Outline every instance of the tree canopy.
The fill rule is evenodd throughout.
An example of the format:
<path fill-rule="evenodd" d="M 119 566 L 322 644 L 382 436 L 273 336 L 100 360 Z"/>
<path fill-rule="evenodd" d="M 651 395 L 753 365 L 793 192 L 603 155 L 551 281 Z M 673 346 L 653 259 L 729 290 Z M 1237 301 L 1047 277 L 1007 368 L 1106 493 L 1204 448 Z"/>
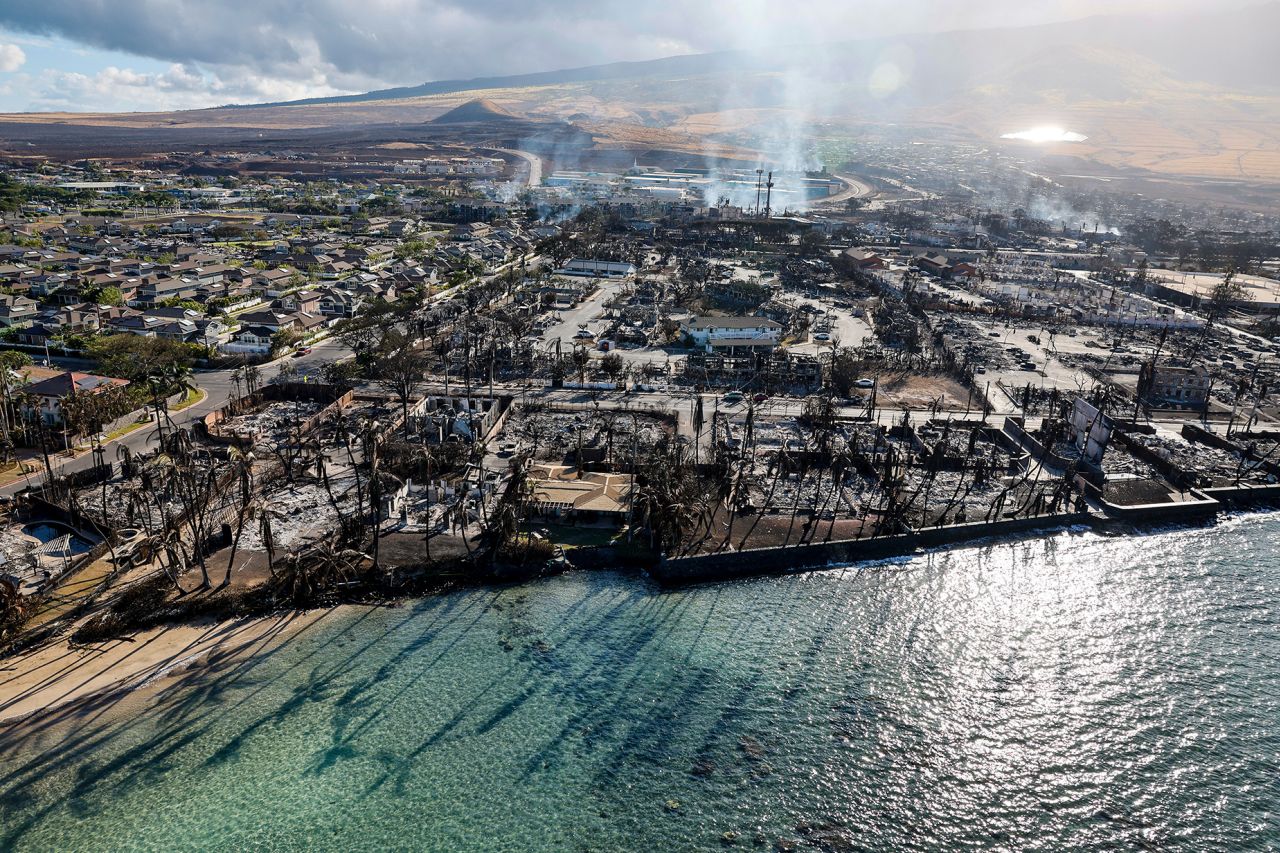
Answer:
<path fill-rule="evenodd" d="M 200 347 L 172 340 L 125 334 L 97 337 L 89 342 L 89 355 L 96 363 L 98 372 L 110 376 L 127 379 L 132 382 L 140 382 L 174 365 L 190 368 L 200 353 Z"/>

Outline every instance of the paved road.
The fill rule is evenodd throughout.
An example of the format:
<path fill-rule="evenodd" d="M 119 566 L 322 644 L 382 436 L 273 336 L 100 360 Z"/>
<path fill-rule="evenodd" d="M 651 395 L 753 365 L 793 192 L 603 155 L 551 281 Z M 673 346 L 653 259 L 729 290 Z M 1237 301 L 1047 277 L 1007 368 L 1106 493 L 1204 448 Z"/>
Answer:
<path fill-rule="evenodd" d="M 231 379 L 233 370 L 198 370 L 194 378 L 197 386 L 206 393 L 205 399 L 179 412 L 172 413 L 172 421 L 180 427 L 224 406 L 235 390 Z M 351 351 L 335 339 L 331 338 L 313 344 L 311 353 L 304 356 L 287 355 L 260 366 L 262 382 L 267 382 L 276 376 L 282 364 L 289 363 L 300 376 L 317 376 L 324 364 L 351 356 Z M 128 446 L 135 454 L 147 451 L 154 437 L 154 428 L 140 428 L 107 444 L 108 458 L 114 459 L 120 445 Z M 56 473 L 71 473 L 92 467 L 95 461 L 91 452 L 72 458 L 57 456 L 53 460 Z M 29 486 L 38 486 L 43 479 L 43 474 L 33 474 L 0 489 L 0 496 L 10 496 Z M 449 297 L 459 288 L 453 287 L 432 294 L 431 302 L 439 302 Z M 528 263 L 535 268 L 543 263 L 543 259 L 535 255 L 528 259 Z M 485 277 L 491 280 L 496 274 Z"/>
<path fill-rule="evenodd" d="M 845 190 L 819 200 L 815 203 L 814 207 L 823 207 L 841 205 L 850 198 L 867 198 L 875 194 L 875 189 L 869 184 L 857 178 L 844 175 L 836 175 L 836 177 L 846 182 L 847 186 Z"/>
<path fill-rule="evenodd" d="M 231 379 L 232 370 L 197 371 L 194 378 L 197 386 L 208 395 L 198 403 L 172 415 L 173 422 L 180 426 L 184 425 L 224 406 L 234 391 Z M 301 374 L 314 375 L 322 365 L 347 355 L 349 351 L 338 341 L 330 339 L 315 344 L 310 355 L 295 357 L 290 355 L 260 366 L 263 383 L 275 377 L 281 364 L 288 362 L 296 366 Z M 115 460 L 118 446 L 127 446 L 135 453 L 146 452 L 154 437 L 154 429 L 143 427 L 107 444 L 108 459 Z M 61 473 L 70 473 L 91 468 L 95 461 L 93 453 L 86 453 L 70 459 L 60 455 L 53 457 L 55 470 Z M 41 474 L 34 474 L 0 489 L 0 495 L 10 496 L 30 485 L 39 485 L 43 478 Z"/>
<path fill-rule="evenodd" d="M 830 341 L 819 341 L 812 336 L 818 332 L 813 330 L 807 342 L 790 346 L 792 352 L 816 356 L 831 351 L 833 343 L 837 343 L 840 348 L 856 348 L 873 334 L 871 327 L 865 318 L 855 316 L 852 310 L 833 306 L 829 303 L 807 297 L 792 295 L 787 298 L 799 305 L 808 305 L 824 310 L 828 320 L 832 321 L 832 327 L 829 333 Z M 815 324 L 820 316 L 815 315 Z"/>
<path fill-rule="evenodd" d="M 515 156 L 525 160 L 529 167 L 525 180 L 526 186 L 533 187 L 541 186 L 542 180 L 542 161 L 540 157 L 529 152 L 513 149 L 498 148 L 494 150 Z"/>

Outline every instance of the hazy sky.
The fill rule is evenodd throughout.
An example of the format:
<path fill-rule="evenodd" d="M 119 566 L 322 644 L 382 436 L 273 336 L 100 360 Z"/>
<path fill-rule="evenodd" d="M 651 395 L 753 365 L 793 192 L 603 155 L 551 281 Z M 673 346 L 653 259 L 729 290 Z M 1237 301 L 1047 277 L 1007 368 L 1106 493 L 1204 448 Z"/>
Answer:
<path fill-rule="evenodd" d="M 363 91 L 435 80 L 518 73 L 780 43 L 801 44 L 912 32 L 1042 23 L 1102 13 L 1149 11 L 1168 12 L 1224 5 L 1223 0 L 0 0 L 0 111 L 57 110 L 113 111 L 171 109 L 278 100 Z M 1232 6 L 1249 0 L 1226 0 Z"/>

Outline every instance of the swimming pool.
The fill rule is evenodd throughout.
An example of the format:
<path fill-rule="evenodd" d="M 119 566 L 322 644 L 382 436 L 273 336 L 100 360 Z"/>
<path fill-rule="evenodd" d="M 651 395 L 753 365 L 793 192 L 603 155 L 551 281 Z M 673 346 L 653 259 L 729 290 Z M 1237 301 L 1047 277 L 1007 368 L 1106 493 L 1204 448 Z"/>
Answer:
<path fill-rule="evenodd" d="M 93 543 L 78 534 L 73 528 L 57 522 L 49 521 L 29 523 L 23 526 L 22 531 L 43 543 L 48 543 L 65 536 L 70 536 L 67 547 L 53 556 L 74 556 L 88 552 L 93 548 Z"/>

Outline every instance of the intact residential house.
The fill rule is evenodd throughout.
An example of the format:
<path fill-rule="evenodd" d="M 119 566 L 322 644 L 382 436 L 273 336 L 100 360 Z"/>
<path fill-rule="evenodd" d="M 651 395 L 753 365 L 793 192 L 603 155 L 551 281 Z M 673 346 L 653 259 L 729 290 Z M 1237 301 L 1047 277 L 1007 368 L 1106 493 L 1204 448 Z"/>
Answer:
<path fill-rule="evenodd" d="M 150 281 L 154 280 L 155 276 L 148 277 L 130 276 L 112 272 L 92 274 L 81 279 L 80 286 L 80 291 L 87 292 L 96 292 L 109 287 L 113 287 L 118 289 L 126 303 L 137 299 L 139 288 Z"/>
<path fill-rule="evenodd" d="M 855 269 L 863 270 L 878 269 L 884 269 L 886 266 L 885 259 L 872 250 L 858 247 L 854 247 L 844 251 L 843 256 L 846 263 Z"/>
<path fill-rule="evenodd" d="M 62 425 L 62 402 L 72 395 L 85 393 L 94 394 L 101 393 L 110 388 L 123 388 L 130 384 L 127 380 L 69 371 L 28 385 L 23 389 L 24 393 L 29 394 L 36 398 L 36 406 L 26 408 L 27 413 L 36 412 L 49 426 Z"/>
<path fill-rule="evenodd" d="M 299 252 L 294 252 L 288 256 L 289 264 L 300 270 L 310 270 L 314 268 L 319 268 L 326 264 L 333 262 L 334 258 L 317 247 Z"/>
<path fill-rule="evenodd" d="M 62 252 L 50 250 L 40 250 L 34 258 L 29 259 L 29 262 L 35 263 L 47 270 L 67 270 L 92 267 L 92 261 L 85 259 L 79 252 Z"/>
<path fill-rule="evenodd" d="M 28 265 L 19 263 L 0 263 L 0 282 L 7 284 L 21 280 L 35 277 L 39 272 Z"/>
<path fill-rule="evenodd" d="M 776 321 L 763 317 L 721 317 L 699 316 L 681 322 L 681 329 L 696 347 L 705 351 L 731 355 L 745 354 L 757 351 L 771 351 L 779 343 L 783 326 Z"/>
<path fill-rule="evenodd" d="M 98 331 L 101 321 L 101 315 L 99 307 L 88 303 L 82 303 L 77 305 L 60 307 L 49 315 L 49 319 L 65 331 L 74 333 Z"/>
<path fill-rule="evenodd" d="M 113 334 L 131 334 L 144 337 L 157 337 L 159 329 L 171 321 L 170 319 L 144 315 L 140 313 L 133 313 L 103 320 L 104 331 Z"/>
<path fill-rule="evenodd" d="M 37 302 L 24 296 L 0 295 L 0 328 L 22 327 L 30 324 L 38 313 Z"/>
<path fill-rule="evenodd" d="M 30 278 L 26 280 L 28 295 L 39 297 L 66 305 L 81 301 L 78 284 L 79 280 L 70 273 L 42 273 L 34 278 Z"/>
<path fill-rule="evenodd" d="M 295 325 L 295 321 L 291 313 L 272 309 L 260 309 L 239 314 L 238 319 L 242 326 L 258 326 L 270 329 L 273 332 Z"/>
<path fill-rule="evenodd" d="M 41 322 L 36 322 L 28 326 L 19 328 L 13 339 L 18 343 L 33 346 L 43 346 L 48 344 L 61 334 L 60 330 L 55 326 Z"/>
<path fill-rule="evenodd" d="M 128 300 L 128 304 L 149 307 L 170 299 L 189 299 L 194 297 L 199 289 L 199 284 L 194 279 L 182 278 L 156 278 L 140 284 L 133 299 Z"/>
<path fill-rule="evenodd" d="M 125 242 L 116 237 L 78 236 L 72 236 L 65 241 L 66 246 L 71 249 L 88 254 L 98 255 L 123 254 L 127 248 Z"/>
<path fill-rule="evenodd" d="M 256 271 L 251 279 L 251 289 L 259 292 L 263 292 L 270 296 L 277 295 L 290 287 L 292 279 L 297 273 L 293 270 L 285 267 Z"/>
<path fill-rule="evenodd" d="M 145 316 L 159 318 L 170 321 L 175 320 L 194 320 L 203 316 L 201 312 L 188 307 L 174 306 L 167 307 L 163 306 L 159 306 L 148 309 L 144 312 Z"/>
<path fill-rule="evenodd" d="M 169 271 L 171 275 L 194 281 L 198 287 L 219 284 L 228 279 L 233 271 L 238 279 L 239 269 L 221 264 L 201 265 L 194 261 L 172 264 Z"/>
<path fill-rule="evenodd" d="M 34 280 L 21 280 L 8 283 L 4 287 L 12 296 L 33 297 L 33 292 Z"/>
<path fill-rule="evenodd" d="M 270 308 L 286 312 L 302 312 L 314 314 L 320 313 L 321 293 L 314 290 L 300 290 L 280 296 L 272 304 Z"/>
<path fill-rule="evenodd" d="M 339 288 L 330 288 L 323 291 L 319 303 L 319 310 L 324 315 L 337 318 L 354 316 L 364 301 L 364 297 L 348 292 Z"/>
<path fill-rule="evenodd" d="M 311 335 L 321 330 L 331 322 L 331 318 L 327 317 L 322 314 L 316 314 L 304 312 L 292 312 L 289 317 L 293 320 L 293 327 L 306 335 Z"/>
<path fill-rule="evenodd" d="M 491 226 L 483 222 L 476 221 L 457 226 L 452 233 L 453 239 L 467 241 L 482 239 L 488 236 L 492 230 Z"/>
<path fill-rule="evenodd" d="M 191 319 L 174 319 L 170 320 L 164 320 L 154 328 L 155 337 L 181 342 L 186 342 L 196 335 L 197 329 L 195 321 Z"/>
<path fill-rule="evenodd" d="M 70 334 L 76 334 L 96 331 L 99 327 L 99 320 L 96 306 L 81 305 L 71 308 L 46 309 L 39 314 L 36 322 L 29 326 L 20 330 L 16 337 L 18 342 L 31 345 L 42 346 L 52 339 Z"/>
<path fill-rule="evenodd" d="M 341 260 L 330 260 L 319 265 L 319 276 L 325 279 L 336 280 L 356 271 L 357 267 L 353 264 L 349 262 Z"/>
<path fill-rule="evenodd" d="M 388 235 L 396 237 L 401 237 L 414 232 L 419 229 L 416 220 L 398 219 L 388 223 L 385 230 Z"/>
<path fill-rule="evenodd" d="M 359 285 L 354 291 L 357 296 L 370 301 L 381 299 L 389 301 L 394 301 L 396 297 L 396 290 L 394 284 L 390 283 L 367 282 Z"/>
<path fill-rule="evenodd" d="M 228 325 L 216 318 L 200 318 L 193 321 L 196 329 L 186 342 L 199 344 L 209 347 L 216 347 L 223 339 L 229 330 Z"/>
<path fill-rule="evenodd" d="M 390 280 L 402 286 L 415 286 L 425 284 L 435 284 L 439 278 L 435 267 L 412 266 L 400 269 L 393 273 Z"/>
<path fill-rule="evenodd" d="M 357 264 L 362 264 L 371 268 L 376 268 L 387 263 L 393 259 L 394 245 L 386 243 L 377 243 L 375 244 L 351 247 L 342 250 L 340 259 L 346 261 Z"/>
<path fill-rule="evenodd" d="M 913 264 L 925 272 L 941 276 L 945 276 L 949 274 L 951 265 L 948 256 L 941 254 L 925 254 L 913 259 Z"/>
<path fill-rule="evenodd" d="M 253 325 L 242 325 L 238 331 L 232 336 L 232 343 L 223 348 L 229 351 L 248 352 L 259 352 L 264 353 L 270 350 L 272 339 L 277 330 L 265 326 Z"/>

